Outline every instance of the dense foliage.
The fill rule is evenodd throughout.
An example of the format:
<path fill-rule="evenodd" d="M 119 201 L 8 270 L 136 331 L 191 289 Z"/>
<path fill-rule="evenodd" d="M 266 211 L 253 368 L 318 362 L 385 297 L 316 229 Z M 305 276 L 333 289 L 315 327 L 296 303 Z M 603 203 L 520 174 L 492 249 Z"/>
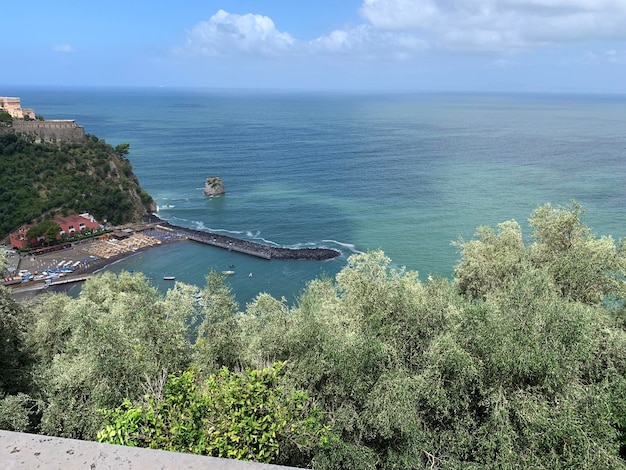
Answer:
<path fill-rule="evenodd" d="M 144 396 L 145 402 L 135 408 L 127 399 L 120 408 L 106 413 L 110 424 L 98 433 L 98 440 L 102 442 L 167 450 L 243 460 L 254 460 L 262 462 L 301 462 L 306 463 L 312 452 L 329 439 L 328 431 L 320 422 L 323 416 L 317 408 L 311 407 L 307 393 L 295 390 L 285 393 L 281 388 L 278 380 L 284 364 L 276 363 L 271 367 L 239 373 L 231 372 L 225 367 L 200 384 L 192 371 L 170 376 L 165 383 L 163 389 Z"/>
<path fill-rule="evenodd" d="M 623 468 L 626 439 L 626 258 L 623 246 L 606 237 L 596 239 L 581 221 L 582 208 L 575 204 L 569 207 L 540 206 L 530 218 L 530 243 L 526 243 L 519 224 L 509 220 L 495 229 L 480 227 L 474 240 L 456 242 L 461 255 L 453 280 L 430 278 L 422 283 L 416 273 L 395 267 L 382 252 L 353 255 L 336 278 L 311 281 L 294 306 L 262 293 L 241 312 L 220 276 L 211 272 L 198 297 L 197 288 L 179 283 L 162 296 L 140 274 L 102 275 L 87 282 L 77 300 L 61 295 L 44 296 L 28 307 L 6 303 L 10 321 L 1 326 L 7 338 L 4 361 L 19 375 L 35 379 L 10 382 L 3 376 L 2 426 L 21 428 L 37 424 L 39 432 L 70 437 L 108 441 L 328 469 L 492 468 Z"/>
<path fill-rule="evenodd" d="M 56 238 L 61 230 L 61 227 L 55 222 L 51 220 L 45 220 L 38 224 L 33 226 L 27 231 L 26 236 L 27 240 L 31 240 L 36 238 L 43 237 L 46 242 L 51 242 L 56 240 Z"/>
<path fill-rule="evenodd" d="M 7 125 L 11 123 L 13 119 L 11 115 L 7 112 L 2 109 L 0 109 L 0 125 Z"/>
<path fill-rule="evenodd" d="M 129 161 L 123 157 L 128 151 L 128 145 L 119 144 L 117 151 L 105 142 L 89 135 L 86 144 L 63 143 L 59 144 L 36 143 L 30 137 L 10 132 L 0 134 L 0 238 L 24 223 L 29 223 L 54 214 L 65 215 L 76 213 L 89 212 L 100 221 L 106 220 L 115 225 L 139 219 L 148 210 L 153 209 L 153 200 L 140 186 Z"/>

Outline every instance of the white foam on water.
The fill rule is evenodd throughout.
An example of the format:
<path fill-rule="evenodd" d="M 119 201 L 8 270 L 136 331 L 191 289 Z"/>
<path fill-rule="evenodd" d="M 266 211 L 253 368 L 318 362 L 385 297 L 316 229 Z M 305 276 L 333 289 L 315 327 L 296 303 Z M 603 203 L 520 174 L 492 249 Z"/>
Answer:
<path fill-rule="evenodd" d="M 332 243 L 340 246 L 347 249 L 353 253 L 362 254 L 363 252 L 359 250 L 357 250 L 354 244 L 336 241 L 336 240 L 329 239 L 325 239 L 321 241 L 324 243 Z"/>

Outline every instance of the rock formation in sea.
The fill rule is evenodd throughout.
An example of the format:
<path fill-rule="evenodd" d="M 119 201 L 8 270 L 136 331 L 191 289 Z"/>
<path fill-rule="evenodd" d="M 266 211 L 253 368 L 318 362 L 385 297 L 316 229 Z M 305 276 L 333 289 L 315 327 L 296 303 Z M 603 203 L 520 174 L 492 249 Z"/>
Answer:
<path fill-rule="evenodd" d="M 216 196 L 225 194 L 225 190 L 222 179 L 218 177 L 213 176 L 207 178 L 205 183 L 204 190 L 204 194 L 208 196 Z"/>

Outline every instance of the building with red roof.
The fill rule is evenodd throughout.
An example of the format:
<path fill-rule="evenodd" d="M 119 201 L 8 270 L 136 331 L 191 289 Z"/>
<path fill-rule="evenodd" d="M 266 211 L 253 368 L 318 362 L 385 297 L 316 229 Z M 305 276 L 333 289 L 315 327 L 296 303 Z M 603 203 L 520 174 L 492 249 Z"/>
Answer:
<path fill-rule="evenodd" d="M 77 234 L 98 230 L 100 225 L 96 219 L 88 213 L 64 217 L 56 217 L 51 220 L 59 225 L 60 230 L 57 236 L 57 241 L 67 237 L 71 238 Z M 27 232 L 36 224 L 28 224 L 21 227 L 16 231 L 9 234 L 10 245 L 14 248 L 18 249 L 22 249 L 39 246 L 45 242 L 45 235 L 31 240 L 27 240 Z"/>

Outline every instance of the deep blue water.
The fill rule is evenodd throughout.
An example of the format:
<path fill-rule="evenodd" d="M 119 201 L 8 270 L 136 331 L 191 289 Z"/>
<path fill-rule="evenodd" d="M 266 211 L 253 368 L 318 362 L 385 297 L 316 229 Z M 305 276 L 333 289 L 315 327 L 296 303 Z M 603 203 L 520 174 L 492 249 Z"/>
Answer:
<path fill-rule="evenodd" d="M 22 105 L 49 119 L 69 117 L 112 145 L 129 141 L 131 162 L 141 183 L 160 205 L 159 216 L 176 224 L 290 246 L 325 246 L 341 249 L 345 256 L 329 262 L 259 260 L 192 243 L 182 243 L 144 252 L 117 264 L 113 269 L 142 271 L 159 281 L 165 273 L 189 283 L 202 284 L 209 269 L 223 270 L 234 263 L 236 274 L 228 279 L 242 305 L 262 290 L 292 302 L 308 281 L 324 273 L 333 277 L 345 264 L 348 254 L 381 248 L 395 264 L 419 271 L 421 278 L 433 273 L 450 277 L 459 256 L 451 241 L 471 238 L 477 227 L 515 219 L 523 225 L 536 207 L 544 203 L 567 204 L 574 198 L 586 208 L 584 220 L 596 234 L 621 238 L 626 231 L 626 96 L 459 94 L 371 94 L 297 93 L 154 89 L 27 89 L 2 89 L 2 94 L 21 97 Z M 201 190 L 207 176 L 221 176 L 228 194 L 220 198 L 206 198 Z"/>

